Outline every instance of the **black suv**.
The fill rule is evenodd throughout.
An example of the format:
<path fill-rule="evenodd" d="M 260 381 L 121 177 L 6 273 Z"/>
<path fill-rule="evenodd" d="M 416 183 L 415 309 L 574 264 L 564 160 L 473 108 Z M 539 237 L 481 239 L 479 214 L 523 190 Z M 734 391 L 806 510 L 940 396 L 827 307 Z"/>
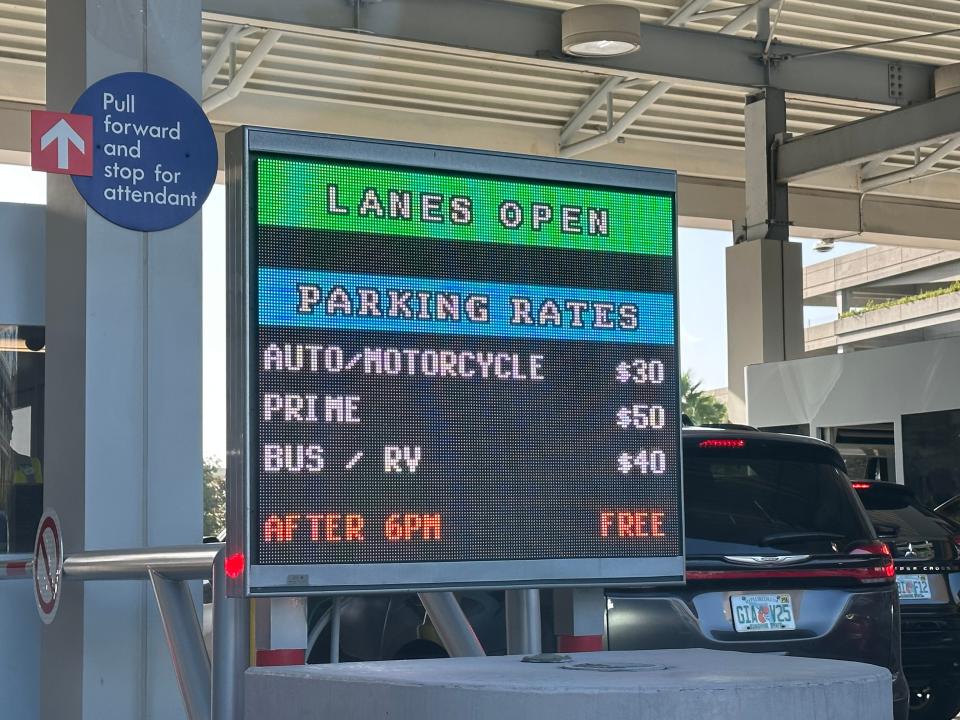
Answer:
<path fill-rule="evenodd" d="M 611 650 L 690 647 L 773 653 L 864 662 L 889 668 L 892 676 L 896 719 L 907 718 L 908 692 L 901 668 L 897 592 L 889 549 L 879 541 L 846 476 L 844 462 L 834 447 L 811 438 L 751 431 L 684 428 L 683 449 L 687 583 L 685 587 L 608 591 L 607 644 Z"/>
<path fill-rule="evenodd" d="M 908 691 L 900 665 L 900 629 L 893 563 L 887 547 L 881 543 L 847 479 L 843 461 L 833 446 L 808 438 L 733 429 L 683 428 L 683 449 L 687 586 L 607 590 L 607 647 L 612 650 L 676 648 L 701 648 L 772 653 L 864 662 L 889 668 L 892 678 L 896 720 L 907 719 Z M 415 595 L 351 597 L 344 603 L 340 652 L 343 659 L 369 660 L 443 655 L 443 651 Z M 488 654 L 504 653 L 503 593 L 473 592 L 460 594 L 461 603 Z M 329 615 L 329 601 L 315 598 L 311 603 L 315 643 L 310 660 L 323 662 L 328 658 L 329 632 L 320 633 Z M 553 650 L 551 593 L 545 591 L 543 611 L 544 650 Z"/>
<path fill-rule="evenodd" d="M 853 484 L 876 527 L 893 554 L 901 605 L 902 659 L 911 694 L 910 720 L 946 720 L 960 713 L 960 552 L 958 546 L 960 528 L 946 518 L 922 505 L 907 487 L 891 483 L 857 481 Z"/>

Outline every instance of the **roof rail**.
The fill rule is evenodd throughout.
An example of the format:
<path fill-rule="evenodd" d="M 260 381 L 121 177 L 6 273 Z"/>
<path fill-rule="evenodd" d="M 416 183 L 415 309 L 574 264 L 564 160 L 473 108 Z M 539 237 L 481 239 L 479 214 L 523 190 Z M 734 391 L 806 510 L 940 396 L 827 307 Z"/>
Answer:
<path fill-rule="evenodd" d="M 729 423 L 705 423 L 700 425 L 700 427 L 734 430 L 751 431 L 760 431 L 757 427 L 745 424 Z"/>

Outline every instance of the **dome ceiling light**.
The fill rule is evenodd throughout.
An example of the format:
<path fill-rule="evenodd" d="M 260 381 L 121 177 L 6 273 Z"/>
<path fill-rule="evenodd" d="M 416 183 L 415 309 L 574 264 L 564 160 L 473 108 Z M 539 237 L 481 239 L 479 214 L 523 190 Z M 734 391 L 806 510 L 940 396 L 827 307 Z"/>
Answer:
<path fill-rule="evenodd" d="M 572 8 L 562 13 L 562 41 L 563 51 L 570 55 L 585 57 L 609 57 L 627 54 L 640 50 L 640 39 L 641 17 L 639 11 L 632 7 L 614 4 L 594 4 Z"/>

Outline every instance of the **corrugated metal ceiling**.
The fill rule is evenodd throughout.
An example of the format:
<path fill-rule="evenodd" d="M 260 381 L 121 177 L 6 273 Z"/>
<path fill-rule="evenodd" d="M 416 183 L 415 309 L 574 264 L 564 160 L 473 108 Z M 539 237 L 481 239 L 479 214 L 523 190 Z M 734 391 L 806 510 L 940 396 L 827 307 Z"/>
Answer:
<path fill-rule="evenodd" d="M 817 47 L 839 47 L 960 28 L 960 3 L 955 0 L 785 0 L 776 35 L 782 42 Z M 960 62 L 960 34 L 912 41 L 900 44 L 861 51 L 879 56 L 939 64 Z M 618 3 L 636 6 L 647 22 L 665 22 L 683 2 L 679 0 L 617 0 Z M 563 9 L 587 3 L 562 0 L 511 0 L 516 3 Z M 689 27 L 716 31 L 727 21 L 721 17 L 690 23 Z M 708 5 L 709 10 L 728 8 L 732 10 L 741 8 L 747 1 L 718 0 Z M 739 34 L 750 36 L 755 30 L 750 26 Z"/>
<path fill-rule="evenodd" d="M 595 72 L 455 55 L 438 50 L 377 43 L 363 37 L 285 34 L 253 75 L 243 92 L 273 96 L 279 103 L 286 97 L 352 104 L 559 129 L 605 77 Z M 820 48 L 837 47 L 960 28 L 960 2 L 950 0 L 785 0 L 776 36 L 780 41 Z M 723 148 L 743 147 L 743 91 L 677 84 L 633 124 L 625 136 Z M 44 57 L 44 0 L 0 0 L 0 61 L 42 65 Z M 789 131 L 800 134 L 841 124 L 884 109 L 803 98 L 789 99 Z M 862 50 L 879 56 L 941 64 L 960 62 L 960 33 Z M 681 0 L 618 0 L 637 7 L 647 22 L 665 22 L 681 4 Z M 615 115 L 625 111 L 654 81 L 616 92 Z M 228 26 L 206 20 L 203 35 L 205 58 L 209 56 Z M 257 33 L 238 42 L 235 61 L 241 64 L 259 40 Z M 689 27 L 716 32 L 730 17 L 690 22 Z M 564 8 L 579 4 L 562 0 L 515 0 L 519 3 Z M 584 128 L 599 133 L 606 125 L 606 110 L 599 111 Z M 729 8 L 731 18 L 743 3 L 715 0 L 709 10 Z M 224 87 L 229 78 L 229 62 L 222 70 L 212 89 Z M 939 167 L 960 166 L 960 156 L 954 154 Z M 899 164 L 910 163 L 910 156 L 893 159 Z M 229 118 L 229 105 L 219 115 Z M 751 35 L 752 25 L 740 33 Z"/>

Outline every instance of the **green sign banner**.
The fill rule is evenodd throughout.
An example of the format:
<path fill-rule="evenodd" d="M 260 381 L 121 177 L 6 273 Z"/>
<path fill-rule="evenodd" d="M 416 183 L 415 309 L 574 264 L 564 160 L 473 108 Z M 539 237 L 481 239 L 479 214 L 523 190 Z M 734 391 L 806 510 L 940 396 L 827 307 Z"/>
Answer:
<path fill-rule="evenodd" d="M 256 161 L 257 219 L 259 224 L 324 231 L 375 233 L 416 238 L 485 242 L 658 255 L 673 254 L 673 196 L 640 191 L 610 190 L 598 187 L 502 179 L 495 176 L 459 175 L 413 171 L 343 162 L 312 161 L 260 156 Z"/>

